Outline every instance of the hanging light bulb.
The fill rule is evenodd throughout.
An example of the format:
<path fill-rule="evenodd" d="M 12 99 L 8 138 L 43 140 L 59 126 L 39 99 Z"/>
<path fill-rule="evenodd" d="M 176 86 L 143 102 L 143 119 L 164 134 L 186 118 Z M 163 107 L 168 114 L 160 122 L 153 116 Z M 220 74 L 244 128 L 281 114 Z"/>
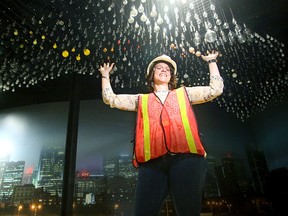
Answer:
<path fill-rule="evenodd" d="M 219 19 L 218 19 L 215 21 L 216 25 L 220 26 L 222 23 L 223 22 Z"/>
<path fill-rule="evenodd" d="M 128 19 L 128 23 L 132 24 L 133 22 L 134 24 L 134 19 L 131 15 Z"/>
<path fill-rule="evenodd" d="M 224 30 L 225 29 L 228 29 L 229 27 L 229 25 L 226 21 L 223 25 Z"/>
<path fill-rule="evenodd" d="M 147 18 L 149 17 L 146 17 L 147 19 L 145 23 L 146 25 L 150 25 L 151 23 L 149 19 Z"/>
<path fill-rule="evenodd" d="M 205 23 L 205 28 L 207 29 L 211 29 L 213 25 L 212 26 L 211 22 L 207 21 Z"/>
<path fill-rule="evenodd" d="M 201 19 L 197 19 L 196 21 L 198 25 L 201 25 L 202 21 Z"/>
<path fill-rule="evenodd" d="M 152 11 L 150 12 L 150 16 L 153 18 L 157 17 L 157 13 L 155 3 L 152 7 Z"/>
<path fill-rule="evenodd" d="M 253 39 L 253 35 L 250 29 L 247 28 L 245 24 L 244 23 L 245 30 L 244 28 L 243 32 L 247 38 L 248 41 L 251 41 Z"/>
<path fill-rule="evenodd" d="M 191 13 L 189 11 L 186 13 L 185 22 L 188 23 L 191 21 Z"/>
<path fill-rule="evenodd" d="M 132 17 L 136 17 L 138 14 L 138 12 L 136 8 L 134 7 L 136 6 L 133 6 L 130 12 L 130 16 Z"/>
<path fill-rule="evenodd" d="M 205 24 L 206 32 L 204 37 L 205 41 L 211 43 L 215 41 L 216 41 L 217 37 L 217 36 L 216 32 L 210 29 L 212 25 L 211 24 L 211 23 L 207 21 L 206 23 L 205 21 Z"/>
<path fill-rule="evenodd" d="M 177 38 L 179 34 L 179 29 L 176 25 L 175 30 L 175 37 Z"/>
<path fill-rule="evenodd" d="M 185 40 L 185 36 L 182 32 L 181 34 L 181 40 L 184 41 Z"/>
<path fill-rule="evenodd" d="M 233 44 L 235 40 L 233 32 L 230 30 L 228 34 L 228 38 L 230 42 L 230 44 Z"/>
<path fill-rule="evenodd" d="M 191 1 L 189 4 L 189 8 L 192 10 L 194 10 L 194 5 Z"/>
<path fill-rule="evenodd" d="M 146 22 L 147 21 L 147 17 L 145 13 L 143 13 L 140 18 L 140 19 L 142 22 Z"/>
<path fill-rule="evenodd" d="M 164 24 L 163 23 L 163 20 L 161 16 L 159 15 L 157 20 L 157 24 L 160 25 Z"/>
<path fill-rule="evenodd" d="M 244 35 L 239 32 L 237 34 L 238 42 L 241 43 L 245 43 L 246 41 L 246 37 Z"/>
<path fill-rule="evenodd" d="M 223 42 L 227 42 L 227 38 L 223 30 L 221 28 L 220 33 L 221 37 L 223 41 Z"/>
<path fill-rule="evenodd" d="M 142 4 L 141 3 L 138 9 L 138 12 L 141 13 L 145 12 L 144 11 L 144 8 Z"/>
<path fill-rule="evenodd" d="M 166 14 L 169 10 L 169 7 L 167 6 L 168 5 L 164 6 L 164 11 Z"/>
<path fill-rule="evenodd" d="M 212 42 L 216 41 L 217 37 L 217 36 L 216 32 L 210 29 L 208 29 L 205 34 L 204 38 L 206 39 L 204 40 L 210 43 L 212 43 Z"/>
<path fill-rule="evenodd" d="M 90 55 L 90 50 L 87 48 L 86 47 L 83 51 L 84 55 L 86 56 Z"/>
<path fill-rule="evenodd" d="M 235 32 L 240 32 L 242 28 L 241 29 L 241 25 L 240 27 L 237 23 L 235 26 Z"/>
<path fill-rule="evenodd" d="M 212 11 L 215 11 L 215 6 L 216 5 L 212 4 L 211 3 L 210 8 Z"/>
<path fill-rule="evenodd" d="M 199 51 L 198 51 L 194 54 L 198 57 L 200 57 L 201 56 L 201 52 Z"/>
<path fill-rule="evenodd" d="M 155 23 L 154 28 L 154 32 L 156 33 L 160 31 L 160 27 Z"/>
<path fill-rule="evenodd" d="M 189 49 L 189 53 L 194 54 L 195 54 L 195 50 L 194 47 L 190 47 Z"/>
<path fill-rule="evenodd" d="M 65 59 L 66 58 L 69 56 L 69 52 L 66 50 L 65 49 L 62 53 L 62 55 Z"/>
<path fill-rule="evenodd" d="M 140 27 L 138 23 L 136 21 L 135 25 L 135 29 L 138 29 Z"/>
<path fill-rule="evenodd" d="M 194 37 L 193 42 L 196 44 L 194 45 L 199 45 L 201 43 L 201 39 L 200 35 L 198 31 L 196 31 L 194 35 Z"/>
<path fill-rule="evenodd" d="M 165 12 L 164 17 L 164 19 L 169 26 L 170 23 L 169 18 L 167 14 Z"/>
<path fill-rule="evenodd" d="M 207 18 L 208 16 L 208 14 L 205 10 L 202 15 L 203 15 L 204 18 Z"/>

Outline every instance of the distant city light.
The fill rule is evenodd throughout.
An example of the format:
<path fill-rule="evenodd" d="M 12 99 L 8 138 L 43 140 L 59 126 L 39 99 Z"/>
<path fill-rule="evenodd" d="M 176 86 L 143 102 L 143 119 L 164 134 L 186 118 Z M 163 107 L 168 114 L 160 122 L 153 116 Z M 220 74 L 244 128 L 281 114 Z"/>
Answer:
<path fill-rule="evenodd" d="M 20 117 L 16 115 L 7 115 L 7 116 L 1 119 L 0 120 L 0 147 L 1 151 L 0 152 L 0 156 L 3 157 L 10 156 L 14 150 L 15 148 L 15 142 L 16 144 L 18 140 L 21 140 L 22 136 L 25 135 L 26 127 L 25 121 Z"/>

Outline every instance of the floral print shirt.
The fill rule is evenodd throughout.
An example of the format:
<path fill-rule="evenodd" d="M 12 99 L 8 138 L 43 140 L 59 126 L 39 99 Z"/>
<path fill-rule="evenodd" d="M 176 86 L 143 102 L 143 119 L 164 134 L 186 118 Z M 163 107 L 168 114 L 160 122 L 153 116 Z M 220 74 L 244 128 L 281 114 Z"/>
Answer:
<path fill-rule="evenodd" d="M 222 94 L 224 86 L 222 76 L 210 76 L 210 84 L 207 86 L 185 87 L 187 91 L 189 100 L 191 104 L 195 104 L 204 103 L 212 100 L 218 96 Z M 110 105 L 111 108 L 117 108 L 121 110 L 132 111 L 137 111 L 138 102 L 139 94 L 115 94 L 112 89 L 112 87 L 109 87 L 102 90 L 102 97 L 105 104 Z M 159 95 L 156 93 L 163 103 L 168 93 L 168 92 L 164 96 L 159 93 Z"/>

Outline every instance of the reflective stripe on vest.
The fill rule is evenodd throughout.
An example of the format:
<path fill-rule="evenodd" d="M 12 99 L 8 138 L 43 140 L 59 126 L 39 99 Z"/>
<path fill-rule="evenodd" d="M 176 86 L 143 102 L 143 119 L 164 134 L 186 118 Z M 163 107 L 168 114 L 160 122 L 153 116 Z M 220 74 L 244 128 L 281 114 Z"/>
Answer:
<path fill-rule="evenodd" d="M 179 105 L 180 113 L 181 113 L 181 117 L 185 133 L 187 142 L 189 147 L 190 152 L 197 153 L 197 151 L 195 143 L 190 126 L 186 113 L 187 113 L 186 108 L 186 106 L 184 92 L 182 89 L 177 89 L 176 92 Z"/>
<path fill-rule="evenodd" d="M 148 100 L 149 94 L 146 94 L 142 96 L 142 104 L 143 122 L 144 140 L 144 151 L 145 161 L 147 161 L 151 159 L 150 142 L 150 127 L 148 111 Z"/>

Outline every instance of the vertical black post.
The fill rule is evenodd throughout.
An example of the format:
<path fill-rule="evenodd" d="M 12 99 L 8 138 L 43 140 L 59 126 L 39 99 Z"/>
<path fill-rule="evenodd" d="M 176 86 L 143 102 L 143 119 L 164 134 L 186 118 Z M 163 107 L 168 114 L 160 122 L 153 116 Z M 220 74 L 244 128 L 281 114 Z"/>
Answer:
<path fill-rule="evenodd" d="M 80 106 L 79 91 L 79 82 L 77 78 L 78 74 L 73 74 L 72 77 L 71 93 L 70 98 L 69 107 L 68 120 L 66 140 L 65 156 L 64 169 L 63 181 L 62 194 L 62 201 L 61 216 L 73 216 L 73 200 L 75 180 L 75 169 L 76 161 L 77 143 L 78 133 L 79 111 Z"/>

